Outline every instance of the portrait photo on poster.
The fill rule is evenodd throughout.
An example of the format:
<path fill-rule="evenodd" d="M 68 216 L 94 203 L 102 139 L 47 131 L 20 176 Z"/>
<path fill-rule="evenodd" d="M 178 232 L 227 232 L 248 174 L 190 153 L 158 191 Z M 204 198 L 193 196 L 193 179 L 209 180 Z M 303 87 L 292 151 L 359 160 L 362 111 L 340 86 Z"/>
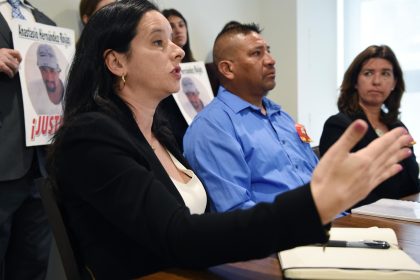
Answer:
<path fill-rule="evenodd" d="M 201 62 L 194 62 L 192 63 L 184 63 L 181 65 L 182 71 L 182 77 L 180 81 L 180 88 L 179 92 L 174 94 L 174 97 L 176 102 L 188 124 L 190 124 L 196 115 L 203 110 L 206 105 L 210 103 L 214 96 L 211 87 L 204 64 Z"/>
<path fill-rule="evenodd" d="M 37 115 L 61 115 L 62 109 L 62 101 L 64 96 L 65 80 L 65 74 L 69 64 L 61 50 L 52 44 L 45 43 L 33 42 L 29 48 L 26 55 L 25 68 L 26 83 L 29 97 L 34 110 Z"/>

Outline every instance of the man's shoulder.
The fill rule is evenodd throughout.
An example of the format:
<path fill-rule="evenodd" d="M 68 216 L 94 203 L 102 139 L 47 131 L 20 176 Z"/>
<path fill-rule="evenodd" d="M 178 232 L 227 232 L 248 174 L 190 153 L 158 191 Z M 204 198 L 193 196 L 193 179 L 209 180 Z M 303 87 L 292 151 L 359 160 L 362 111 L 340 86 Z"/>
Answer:
<path fill-rule="evenodd" d="M 214 121 L 225 118 L 229 113 L 229 108 L 226 104 L 216 97 L 207 105 L 205 107 L 200 113 L 199 112 L 193 122 L 199 119 L 206 120 L 210 120 Z"/>
<path fill-rule="evenodd" d="M 195 134 L 204 135 L 211 133 L 213 131 L 229 131 L 233 129 L 233 113 L 230 108 L 215 98 L 212 102 L 205 107 L 194 119 L 190 125 L 185 136 L 186 138 L 191 137 L 191 133 L 195 135 Z"/>

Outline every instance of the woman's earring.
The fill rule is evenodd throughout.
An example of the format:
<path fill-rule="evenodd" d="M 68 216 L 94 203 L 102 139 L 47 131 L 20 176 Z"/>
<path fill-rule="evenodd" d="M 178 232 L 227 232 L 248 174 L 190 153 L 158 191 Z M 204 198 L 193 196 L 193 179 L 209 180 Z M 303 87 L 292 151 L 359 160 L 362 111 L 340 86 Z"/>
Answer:
<path fill-rule="evenodd" d="M 121 86 L 120 90 L 121 90 L 125 87 L 126 81 L 126 77 L 125 79 L 126 75 L 124 74 L 122 74 L 121 78 L 123 85 L 122 83 L 122 87 L 120 83 L 120 87 Z"/>

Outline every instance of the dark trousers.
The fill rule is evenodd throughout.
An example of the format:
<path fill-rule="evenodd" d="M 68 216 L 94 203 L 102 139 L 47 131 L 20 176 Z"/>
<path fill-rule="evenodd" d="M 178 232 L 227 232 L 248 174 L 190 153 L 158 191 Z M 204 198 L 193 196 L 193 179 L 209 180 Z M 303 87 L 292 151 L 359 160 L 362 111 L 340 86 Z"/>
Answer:
<path fill-rule="evenodd" d="M 52 236 L 49 224 L 38 192 L 35 188 L 33 178 L 40 174 L 35 168 L 31 168 L 27 175 L 20 179 L 11 181 L 0 182 L 0 261 L 3 267 L 3 280 L 44 280 L 46 276 L 51 242 Z"/>

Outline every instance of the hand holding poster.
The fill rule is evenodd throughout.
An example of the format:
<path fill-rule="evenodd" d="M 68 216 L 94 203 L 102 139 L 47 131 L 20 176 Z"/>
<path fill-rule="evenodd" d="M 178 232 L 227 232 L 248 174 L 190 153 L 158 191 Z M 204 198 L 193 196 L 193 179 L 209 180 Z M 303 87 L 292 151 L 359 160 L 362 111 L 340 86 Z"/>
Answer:
<path fill-rule="evenodd" d="M 213 94 L 205 66 L 203 62 L 192 62 L 188 63 L 183 63 L 180 65 L 182 74 L 180 92 L 173 94 L 175 100 L 180 110 L 188 124 L 190 124 L 197 113 L 201 111 L 213 98 Z"/>
<path fill-rule="evenodd" d="M 25 122 L 26 146 L 33 146 L 49 144 L 53 135 L 60 125 L 62 117 L 62 102 L 65 92 L 65 80 L 70 62 L 74 53 L 74 31 L 69 29 L 19 20 L 13 20 L 12 29 L 14 48 L 19 50 L 22 56 L 22 62 L 20 66 L 19 72 L 22 89 L 22 94 Z"/>

